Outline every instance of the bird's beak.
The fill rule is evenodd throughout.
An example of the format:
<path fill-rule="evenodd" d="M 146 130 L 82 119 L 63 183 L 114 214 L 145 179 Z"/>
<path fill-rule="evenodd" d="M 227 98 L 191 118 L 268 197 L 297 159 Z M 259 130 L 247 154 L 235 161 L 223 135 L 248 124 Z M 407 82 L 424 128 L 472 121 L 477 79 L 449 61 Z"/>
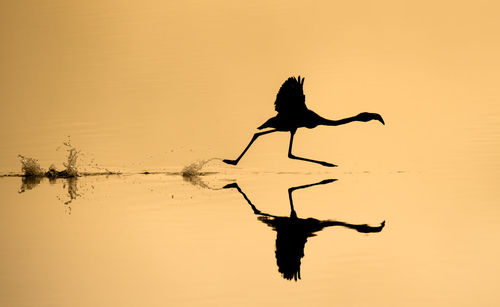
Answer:
<path fill-rule="evenodd" d="M 385 123 L 381 115 L 377 114 L 376 119 L 382 123 L 384 126 L 385 124 Z"/>

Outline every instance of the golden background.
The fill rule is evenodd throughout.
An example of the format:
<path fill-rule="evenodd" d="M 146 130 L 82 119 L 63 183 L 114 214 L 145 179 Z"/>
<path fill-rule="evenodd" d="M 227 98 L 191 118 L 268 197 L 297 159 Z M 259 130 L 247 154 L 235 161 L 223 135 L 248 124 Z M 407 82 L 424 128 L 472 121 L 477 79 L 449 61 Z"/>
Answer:
<path fill-rule="evenodd" d="M 299 130 L 294 141 L 294 154 L 339 164 L 339 168 L 329 169 L 286 158 L 289 134 L 277 133 L 259 138 L 235 170 L 213 161 L 211 165 L 239 183 L 260 210 L 288 215 L 287 188 L 327 178 L 339 178 L 338 182 L 296 193 L 294 197 L 299 215 L 375 224 L 387 219 L 386 229 L 378 235 L 362 236 L 345 230 L 325 231 L 307 243 L 302 282 L 289 284 L 278 276 L 274 256 L 274 233 L 257 220 L 238 193 L 216 194 L 162 177 L 91 179 L 93 194 L 74 203 L 70 220 L 53 201 L 62 184 L 45 185 L 18 195 L 19 183 L 3 177 L 0 234 L 0 301 L 5 306 L 77 306 L 254 305 L 261 304 L 369 306 L 497 306 L 500 269 L 498 262 L 500 151 L 500 4 L 491 1 L 228 1 L 3 1 L 0 5 L 0 172 L 20 172 L 19 154 L 36 157 L 44 168 L 62 162 L 66 153 L 56 149 L 70 135 L 72 145 L 82 150 L 82 170 L 92 160 L 102 168 L 119 171 L 178 170 L 197 159 L 236 158 L 259 125 L 274 114 L 273 103 L 280 84 L 290 76 L 303 75 L 307 106 L 326 118 L 337 119 L 367 111 L 381 113 L 387 125 L 372 122 Z M 298 171 L 298 176 L 262 175 L 266 172 Z"/>

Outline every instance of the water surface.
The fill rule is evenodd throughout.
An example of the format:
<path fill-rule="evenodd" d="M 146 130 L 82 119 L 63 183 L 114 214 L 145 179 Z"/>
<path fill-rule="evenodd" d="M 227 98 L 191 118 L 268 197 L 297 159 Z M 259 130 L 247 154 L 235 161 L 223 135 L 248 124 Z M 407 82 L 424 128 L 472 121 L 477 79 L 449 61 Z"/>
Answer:
<path fill-rule="evenodd" d="M 135 2 L 89 1 L 79 3 L 55 0 L 40 2 L 21 1 L 0 4 L 0 229 L 0 306 L 197 306 L 254 305 L 331 306 L 498 306 L 500 210 L 500 112 L 498 78 L 500 49 L 498 3 L 441 1 L 406 3 L 357 1 L 353 2 L 254 1 L 243 4 L 232 1 Z M 235 159 L 258 127 L 274 114 L 273 103 L 280 85 L 287 77 L 303 75 L 307 106 L 325 118 L 340 119 L 366 111 L 381 113 L 387 125 L 372 122 L 298 130 L 294 140 L 294 154 L 340 165 L 335 169 L 287 159 L 289 133 L 276 133 L 259 138 L 236 167 L 221 164 L 220 159 Z M 40 168 L 64 170 L 70 147 L 78 149 L 77 178 L 25 179 L 18 155 L 38 160 Z M 289 188 L 325 183 L 295 190 L 292 195 L 297 221 L 290 220 Z M 283 259 L 295 259 L 294 274 L 284 274 Z M 192 171 L 190 177 L 180 176 L 185 167 L 207 159 Z M 334 225 L 317 230 L 318 221 L 337 221 Z M 300 280 L 296 261 L 300 259 Z"/>

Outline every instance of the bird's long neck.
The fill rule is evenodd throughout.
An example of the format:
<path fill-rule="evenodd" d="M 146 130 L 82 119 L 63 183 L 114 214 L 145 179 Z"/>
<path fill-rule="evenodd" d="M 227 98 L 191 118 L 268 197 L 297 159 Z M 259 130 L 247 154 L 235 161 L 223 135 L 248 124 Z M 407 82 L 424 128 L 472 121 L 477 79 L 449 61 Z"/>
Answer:
<path fill-rule="evenodd" d="M 320 125 L 335 126 L 337 126 L 349 123 L 355 121 L 359 121 L 358 116 L 354 116 L 350 117 L 338 120 L 331 120 L 323 118 L 321 118 L 320 123 Z"/>

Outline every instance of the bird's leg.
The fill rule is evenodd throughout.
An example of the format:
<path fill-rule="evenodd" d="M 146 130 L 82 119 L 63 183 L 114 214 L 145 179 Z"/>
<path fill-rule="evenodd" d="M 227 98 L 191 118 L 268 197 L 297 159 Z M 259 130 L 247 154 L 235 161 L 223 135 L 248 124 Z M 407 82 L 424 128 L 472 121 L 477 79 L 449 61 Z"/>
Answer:
<path fill-rule="evenodd" d="M 331 167 L 335 167 L 338 166 L 327 162 L 309 159 L 295 156 L 292 153 L 292 147 L 294 135 L 296 131 L 297 130 L 292 130 L 291 132 L 290 145 L 289 143 L 288 157 L 292 159 L 302 160 L 305 161 L 319 164 L 324 166 Z"/>
<path fill-rule="evenodd" d="M 288 191 L 290 206 L 291 210 L 290 215 L 291 218 L 297 218 L 297 215 L 293 205 L 292 193 L 294 189 L 295 188 L 289 188 Z"/>
<path fill-rule="evenodd" d="M 262 132 L 259 132 L 254 134 L 251 140 L 247 146 L 236 160 L 233 160 L 225 159 L 222 161 L 228 164 L 235 165 L 236 165 L 243 156 L 247 151 L 252 144 L 259 136 L 274 132 L 278 131 L 275 129 L 266 131 Z"/>
<path fill-rule="evenodd" d="M 297 216 L 293 205 L 292 192 L 299 189 L 307 188 L 312 186 L 325 184 L 336 181 L 338 179 L 327 179 L 316 183 L 299 186 L 289 188 L 288 191 L 290 205 L 291 209 L 291 213 L 290 216 L 296 218 Z"/>
<path fill-rule="evenodd" d="M 223 187 L 225 189 L 234 188 L 240 193 L 250 206 L 255 214 L 264 216 L 273 217 L 272 215 L 265 213 L 264 213 L 257 209 L 246 195 L 241 189 L 236 182 L 227 185 Z"/>

